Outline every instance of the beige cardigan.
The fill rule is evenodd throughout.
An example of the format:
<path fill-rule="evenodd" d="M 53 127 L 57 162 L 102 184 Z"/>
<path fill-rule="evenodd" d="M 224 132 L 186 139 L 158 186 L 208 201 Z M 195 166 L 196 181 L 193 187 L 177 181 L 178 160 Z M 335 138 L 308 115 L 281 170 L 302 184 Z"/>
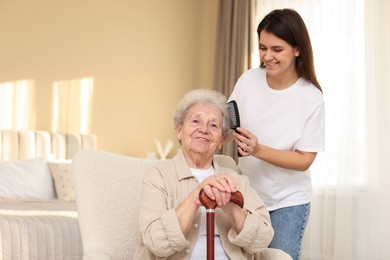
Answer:
<path fill-rule="evenodd" d="M 199 184 L 187 165 L 182 152 L 180 151 L 173 159 L 160 162 L 144 174 L 140 204 L 139 221 L 142 239 L 136 249 L 133 259 L 189 259 L 199 233 L 200 209 L 195 218 L 190 232 L 187 239 L 182 232 L 176 215 L 175 209 L 186 196 Z M 239 234 L 235 232 L 223 211 L 217 208 L 215 218 L 224 250 L 231 259 L 255 259 L 255 253 L 268 246 L 273 236 L 273 232 L 268 211 L 261 199 L 250 186 L 247 177 L 237 174 L 233 170 L 221 167 L 214 161 L 214 165 L 216 174 L 227 174 L 232 176 L 237 180 L 238 188 L 244 197 L 244 206 L 249 212 L 242 230 Z"/>

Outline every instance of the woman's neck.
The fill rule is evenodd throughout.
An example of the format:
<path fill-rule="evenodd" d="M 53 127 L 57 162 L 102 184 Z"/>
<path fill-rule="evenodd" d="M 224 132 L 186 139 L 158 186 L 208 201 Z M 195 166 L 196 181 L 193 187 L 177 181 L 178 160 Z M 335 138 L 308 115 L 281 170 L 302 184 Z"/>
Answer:
<path fill-rule="evenodd" d="M 298 75 L 295 73 L 293 73 L 288 75 L 282 76 L 270 76 L 267 74 L 266 78 L 268 86 L 273 89 L 277 90 L 281 90 L 286 89 L 293 85 L 298 79 Z"/>
<path fill-rule="evenodd" d="M 193 152 L 189 152 L 187 153 L 184 151 L 183 151 L 185 159 L 186 160 L 188 165 L 190 168 L 201 169 L 209 169 L 212 164 L 213 160 L 213 153 L 211 156 L 208 154 L 201 154 Z"/>

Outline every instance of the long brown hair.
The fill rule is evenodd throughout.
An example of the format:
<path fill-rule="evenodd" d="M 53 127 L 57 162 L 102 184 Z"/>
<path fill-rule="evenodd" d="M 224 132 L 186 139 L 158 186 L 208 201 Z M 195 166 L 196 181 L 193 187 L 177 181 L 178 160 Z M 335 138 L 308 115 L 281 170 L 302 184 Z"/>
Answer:
<path fill-rule="evenodd" d="M 299 13 L 292 9 L 277 9 L 265 16 L 258 26 L 257 31 L 260 40 L 260 33 L 264 30 L 275 35 L 277 37 L 285 41 L 295 48 L 299 49 L 299 55 L 295 61 L 295 67 L 299 77 L 302 77 L 309 81 L 314 85 L 322 92 L 322 89 L 317 79 L 314 67 L 314 60 L 312 47 L 308 31 L 304 22 Z M 264 61 L 261 61 L 260 67 L 265 67 Z"/>

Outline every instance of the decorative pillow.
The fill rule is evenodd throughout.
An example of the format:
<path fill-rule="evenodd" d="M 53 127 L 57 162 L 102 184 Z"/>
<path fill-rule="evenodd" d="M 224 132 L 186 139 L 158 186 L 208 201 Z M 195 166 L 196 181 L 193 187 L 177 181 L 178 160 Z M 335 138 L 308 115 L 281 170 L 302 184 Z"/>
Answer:
<path fill-rule="evenodd" d="M 5 199 L 39 200 L 51 200 L 55 198 L 52 176 L 51 177 L 50 171 L 47 165 L 46 159 L 42 158 L 34 158 L 36 159 L 23 160 L 19 160 L 0 162 L 0 198 Z"/>
<path fill-rule="evenodd" d="M 75 197 L 74 178 L 73 174 L 71 171 L 71 165 L 70 161 L 65 162 L 47 162 L 50 169 L 54 182 L 58 200 L 63 201 L 75 201 Z"/>

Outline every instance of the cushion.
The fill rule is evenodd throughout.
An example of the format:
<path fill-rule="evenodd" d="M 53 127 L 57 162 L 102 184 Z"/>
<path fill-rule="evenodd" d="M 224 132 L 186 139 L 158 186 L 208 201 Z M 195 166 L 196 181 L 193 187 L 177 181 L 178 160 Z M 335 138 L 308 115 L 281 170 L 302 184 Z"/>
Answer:
<path fill-rule="evenodd" d="M 48 166 L 51 172 L 52 176 L 54 180 L 55 188 L 58 200 L 63 201 L 75 201 L 75 195 L 74 178 L 73 174 L 71 170 L 71 165 L 70 161 L 66 162 L 48 162 Z"/>
<path fill-rule="evenodd" d="M 35 159 L 19 160 L 0 162 L 0 199 L 12 199 L 35 200 L 51 200 L 55 198 L 53 183 L 53 180 L 45 158 L 33 158 Z"/>

